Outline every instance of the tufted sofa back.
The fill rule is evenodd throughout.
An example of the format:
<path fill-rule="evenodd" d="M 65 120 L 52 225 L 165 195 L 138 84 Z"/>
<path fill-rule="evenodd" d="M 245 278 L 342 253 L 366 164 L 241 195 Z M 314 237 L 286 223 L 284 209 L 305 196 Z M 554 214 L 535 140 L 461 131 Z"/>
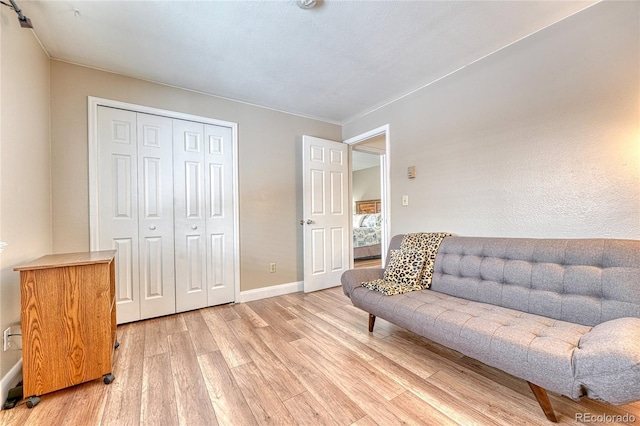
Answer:
<path fill-rule="evenodd" d="M 462 237 L 446 237 L 440 247 L 436 259 L 431 290 L 475 301 L 487 303 L 565 321 L 591 326 L 616 318 L 627 317 L 640 317 L 640 241 L 609 239 L 545 239 Z M 403 237 L 399 235 L 392 239 L 390 248 L 398 248 Z"/>

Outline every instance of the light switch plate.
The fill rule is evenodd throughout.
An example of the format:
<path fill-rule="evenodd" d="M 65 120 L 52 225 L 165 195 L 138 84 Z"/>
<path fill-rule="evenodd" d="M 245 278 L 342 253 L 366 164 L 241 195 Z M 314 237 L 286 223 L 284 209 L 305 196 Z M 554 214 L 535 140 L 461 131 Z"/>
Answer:
<path fill-rule="evenodd" d="M 409 199 L 408 195 L 403 195 L 402 198 L 402 206 L 408 206 L 409 204 Z"/>

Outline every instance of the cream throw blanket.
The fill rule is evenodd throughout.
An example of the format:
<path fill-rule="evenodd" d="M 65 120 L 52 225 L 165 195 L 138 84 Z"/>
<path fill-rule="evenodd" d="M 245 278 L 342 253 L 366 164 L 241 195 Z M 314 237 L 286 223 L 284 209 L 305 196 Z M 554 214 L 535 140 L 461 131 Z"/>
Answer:
<path fill-rule="evenodd" d="M 434 268 L 435 260 L 439 246 L 444 238 L 453 235 L 448 233 L 415 233 L 405 235 L 401 244 L 400 250 L 392 250 L 390 254 L 390 261 L 384 273 L 384 278 L 362 283 L 362 286 L 368 289 L 378 291 L 386 295 L 394 295 L 416 290 L 422 290 L 430 287 Z"/>

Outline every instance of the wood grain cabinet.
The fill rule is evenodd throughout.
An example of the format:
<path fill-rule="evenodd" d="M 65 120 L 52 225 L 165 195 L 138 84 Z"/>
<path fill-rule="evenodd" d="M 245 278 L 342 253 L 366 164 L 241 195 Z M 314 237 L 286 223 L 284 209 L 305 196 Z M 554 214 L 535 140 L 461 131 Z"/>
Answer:
<path fill-rule="evenodd" d="M 27 406 L 32 407 L 38 403 L 40 395 L 99 378 L 109 385 L 114 379 L 112 372 L 113 352 L 116 346 L 115 271 L 115 250 L 53 255 L 47 255 L 15 268 L 20 274 L 23 371 L 23 394 L 28 397 Z"/>
<path fill-rule="evenodd" d="M 355 214 L 373 214 L 381 212 L 381 200 L 364 200 L 355 202 L 356 207 Z"/>

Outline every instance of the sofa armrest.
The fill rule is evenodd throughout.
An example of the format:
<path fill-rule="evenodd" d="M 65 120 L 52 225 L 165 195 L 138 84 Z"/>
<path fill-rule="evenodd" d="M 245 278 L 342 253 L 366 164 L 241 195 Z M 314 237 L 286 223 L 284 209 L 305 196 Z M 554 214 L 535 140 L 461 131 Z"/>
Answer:
<path fill-rule="evenodd" d="M 362 282 L 370 281 L 383 278 L 384 269 L 380 268 L 360 268 L 358 269 L 352 269 L 344 272 L 341 277 L 341 281 L 344 294 L 350 297 L 351 291 L 355 288 L 361 286 Z"/>
<path fill-rule="evenodd" d="M 640 400 L 640 318 L 632 318 L 628 317 L 608 321 L 597 325 L 589 332 L 582 336 L 578 346 L 573 352 L 574 375 L 576 382 L 590 398 L 601 400 L 618 405 Z"/>

